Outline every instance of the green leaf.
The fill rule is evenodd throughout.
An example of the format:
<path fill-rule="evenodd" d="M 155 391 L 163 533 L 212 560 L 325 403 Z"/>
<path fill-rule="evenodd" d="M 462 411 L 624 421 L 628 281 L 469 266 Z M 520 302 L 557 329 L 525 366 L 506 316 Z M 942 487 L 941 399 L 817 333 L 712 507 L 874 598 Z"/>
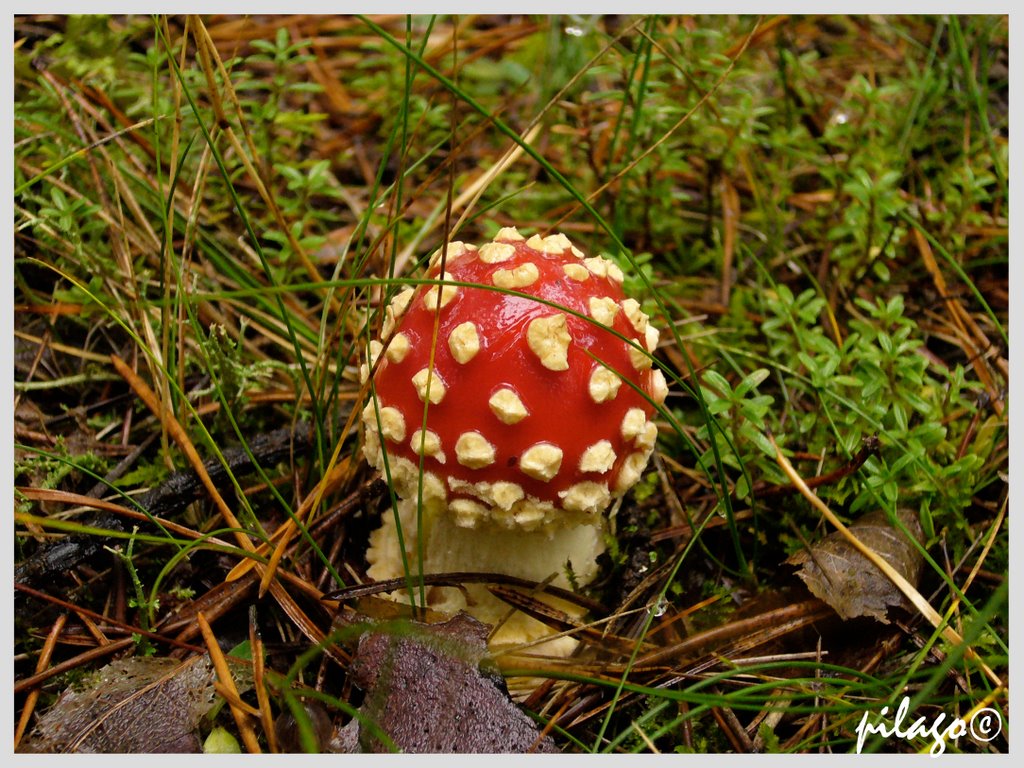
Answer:
<path fill-rule="evenodd" d="M 735 389 L 735 394 L 740 397 L 744 397 L 747 392 L 755 388 L 765 381 L 771 373 L 767 368 L 759 368 L 749 374 L 739 383 Z"/>
<path fill-rule="evenodd" d="M 892 356 L 894 349 L 892 340 L 888 333 L 883 331 L 879 333 L 877 338 L 879 345 L 888 356 Z"/>
<path fill-rule="evenodd" d="M 728 381 L 720 374 L 716 371 L 710 369 L 704 372 L 703 379 L 706 384 L 711 388 L 718 391 L 723 397 L 729 397 L 734 393 Z"/>

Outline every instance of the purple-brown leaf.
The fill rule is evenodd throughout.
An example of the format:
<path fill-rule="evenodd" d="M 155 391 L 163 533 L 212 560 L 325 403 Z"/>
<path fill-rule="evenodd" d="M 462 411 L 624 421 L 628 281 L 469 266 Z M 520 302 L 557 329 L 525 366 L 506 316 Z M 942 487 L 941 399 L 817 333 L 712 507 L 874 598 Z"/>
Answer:
<path fill-rule="evenodd" d="M 462 613 L 445 622 L 430 625 L 413 622 L 386 625 L 368 630 L 360 639 L 353 669 L 356 683 L 367 693 L 358 718 L 353 720 L 337 733 L 334 748 L 338 751 L 361 752 L 388 752 L 388 744 L 360 720 L 372 722 L 404 753 L 499 753 L 558 752 L 550 738 L 541 738 L 537 727 L 511 700 L 498 675 L 488 676 L 479 667 L 485 658 L 488 627 Z"/>

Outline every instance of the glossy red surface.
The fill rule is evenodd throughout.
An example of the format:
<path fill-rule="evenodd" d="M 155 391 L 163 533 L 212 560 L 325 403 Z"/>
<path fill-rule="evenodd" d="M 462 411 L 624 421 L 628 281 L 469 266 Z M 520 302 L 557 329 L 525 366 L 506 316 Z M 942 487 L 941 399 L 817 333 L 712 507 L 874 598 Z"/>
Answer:
<path fill-rule="evenodd" d="M 407 438 L 402 444 L 387 443 L 389 454 L 420 461 L 408 443 L 413 433 L 423 425 L 425 409 L 410 379 L 428 364 L 431 345 L 435 348 L 434 371 L 447 389 L 443 400 L 426 408 L 426 427 L 439 435 L 446 463 L 427 457 L 424 468 L 443 478 L 454 477 L 471 483 L 509 481 L 520 484 L 528 495 L 560 505 L 557 493 L 584 479 L 612 484 L 624 460 L 637 449 L 621 437 L 622 418 L 630 408 L 642 408 L 649 418 L 654 408 L 624 381 L 613 400 L 595 404 L 587 387 L 598 358 L 630 382 L 651 393 L 651 370 L 635 371 L 625 342 L 584 318 L 567 314 L 567 325 L 572 339 L 568 352 L 569 370 L 552 372 L 542 365 L 527 343 L 526 330 L 531 319 L 556 315 L 561 309 L 489 288 L 461 288 L 441 311 L 435 340 L 434 329 L 435 312 L 423 305 L 428 286 L 420 286 L 397 330 L 410 339 L 410 353 L 398 364 L 382 359 L 373 382 L 381 405 L 399 408 L 405 420 Z M 625 297 L 617 281 L 591 274 L 582 283 L 567 277 L 563 265 L 584 263 L 568 249 L 557 255 L 542 253 L 516 241 L 514 258 L 497 264 L 485 264 L 474 250 L 448 260 L 446 268 L 450 280 L 492 285 L 494 272 L 529 262 L 536 264 L 541 278 L 530 286 L 516 290 L 589 316 L 589 298 L 610 297 L 620 304 Z M 540 441 L 552 442 L 564 451 L 560 472 L 545 483 L 525 475 L 517 465 L 523 452 Z M 477 430 L 497 448 L 494 464 L 475 470 L 458 464 L 454 446 L 462 433 Z M 452 356 L 447 340 L 454 327 L 471 320 L 477 327 L 481 349 L 469 362 L 460 365 Z M 510 426 L 498 419 L 487 404 L 493 393 L 504 386 L 518 393 L 530 416 Z M 617 456 L 614 466 L 608 473 L 582 472 L 577 468 L 583 451 L 600 440 L 610 440 Z M 611 327 L 644 347 L 644 338 L 634 330 L 621 307 Z M 437 278 L 436 267 L 428 277 Z"/>

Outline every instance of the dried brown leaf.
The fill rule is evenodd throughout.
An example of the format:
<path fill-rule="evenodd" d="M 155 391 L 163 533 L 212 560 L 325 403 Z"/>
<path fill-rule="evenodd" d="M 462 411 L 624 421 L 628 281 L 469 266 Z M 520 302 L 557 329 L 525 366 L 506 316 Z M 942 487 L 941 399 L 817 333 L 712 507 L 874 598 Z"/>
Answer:
<path fill-rule="evenodd" d="M 41 753 L 171 753 L 198 752 L 200 748 L 197 725 L 215 702 L 213 668 L 207 656 L 198 656 L 184 662 L 168 658 L 136 657 L 115 661 L 97 671 L 77 690 L 67 689 L 40 719 L 30 737 L 22 745 L 22 751 Z"/>
<path fill-rule="evenodd" d="M 792 555 L 786 562 L 801 567 L 797 574 L 815 596 L 827 603 L 844 619 L 868 616 L 888 624 L 887 612 L 890 607 L 911 607 L 901 591 L 838 531 L 827 536 L 808 550 L 803 550 Z M 899 529 L 890 524 L 885 513 L 879 510 L 866 514 L 848 527 L 860 541 L 879 555 L 916 587 L 923 565 L 923 558 L 915 544 Z M 923 534 L 917 514 L 911 510 L 901 509 L 896 513 L 904 527 L 920 542 Z"/>

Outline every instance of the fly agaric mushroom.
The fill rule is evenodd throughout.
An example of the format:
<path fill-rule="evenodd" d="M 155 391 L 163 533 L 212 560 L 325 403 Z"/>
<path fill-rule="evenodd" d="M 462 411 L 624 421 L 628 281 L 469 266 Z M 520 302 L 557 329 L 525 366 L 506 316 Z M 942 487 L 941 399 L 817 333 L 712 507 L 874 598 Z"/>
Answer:
<path fill-rule="evenodd" d="M 623 295 L 621 269 L 603 256 L 588 258 L 562 234 L 525 238 L 509 226 L 480 248 L 459 242 L 447 243 L 442 276 L 440 250 L 431 258 L 428 278 L 439 282 L 401 290 L 387 306 L 380 341 L 371 342 L 364 380 L 373 368 L 373 398 L 364 411 L 364 453 L 371 465 L 389 476 L 396 493 L 406 562 L 415 570 L 422 551 L 422 573 L 473 571 L 499 573 L 565 586 L 589 584 L 597 574 L 596 558 L 603 550 L 603 511 L 639 479 L 653 450 L 658 432 L 651 415 L 668 394 L 664 376 L 651 362 L 660 335 L 636 301 Z M 428 606 L 448 612 L 464 609 L 482 621 L 500 623 L 510 609 L 479 584 L 459 588 L 433 587 L 427 591 Z M 396 515 L 385 514 L 382 526 L 370 536 L 368 575 L 378 581 L 404 576 Z M 507 620 L 492 641 L 501 644 L 525 643 L 550 633 L 545 625 L 520 613 Z"/>

